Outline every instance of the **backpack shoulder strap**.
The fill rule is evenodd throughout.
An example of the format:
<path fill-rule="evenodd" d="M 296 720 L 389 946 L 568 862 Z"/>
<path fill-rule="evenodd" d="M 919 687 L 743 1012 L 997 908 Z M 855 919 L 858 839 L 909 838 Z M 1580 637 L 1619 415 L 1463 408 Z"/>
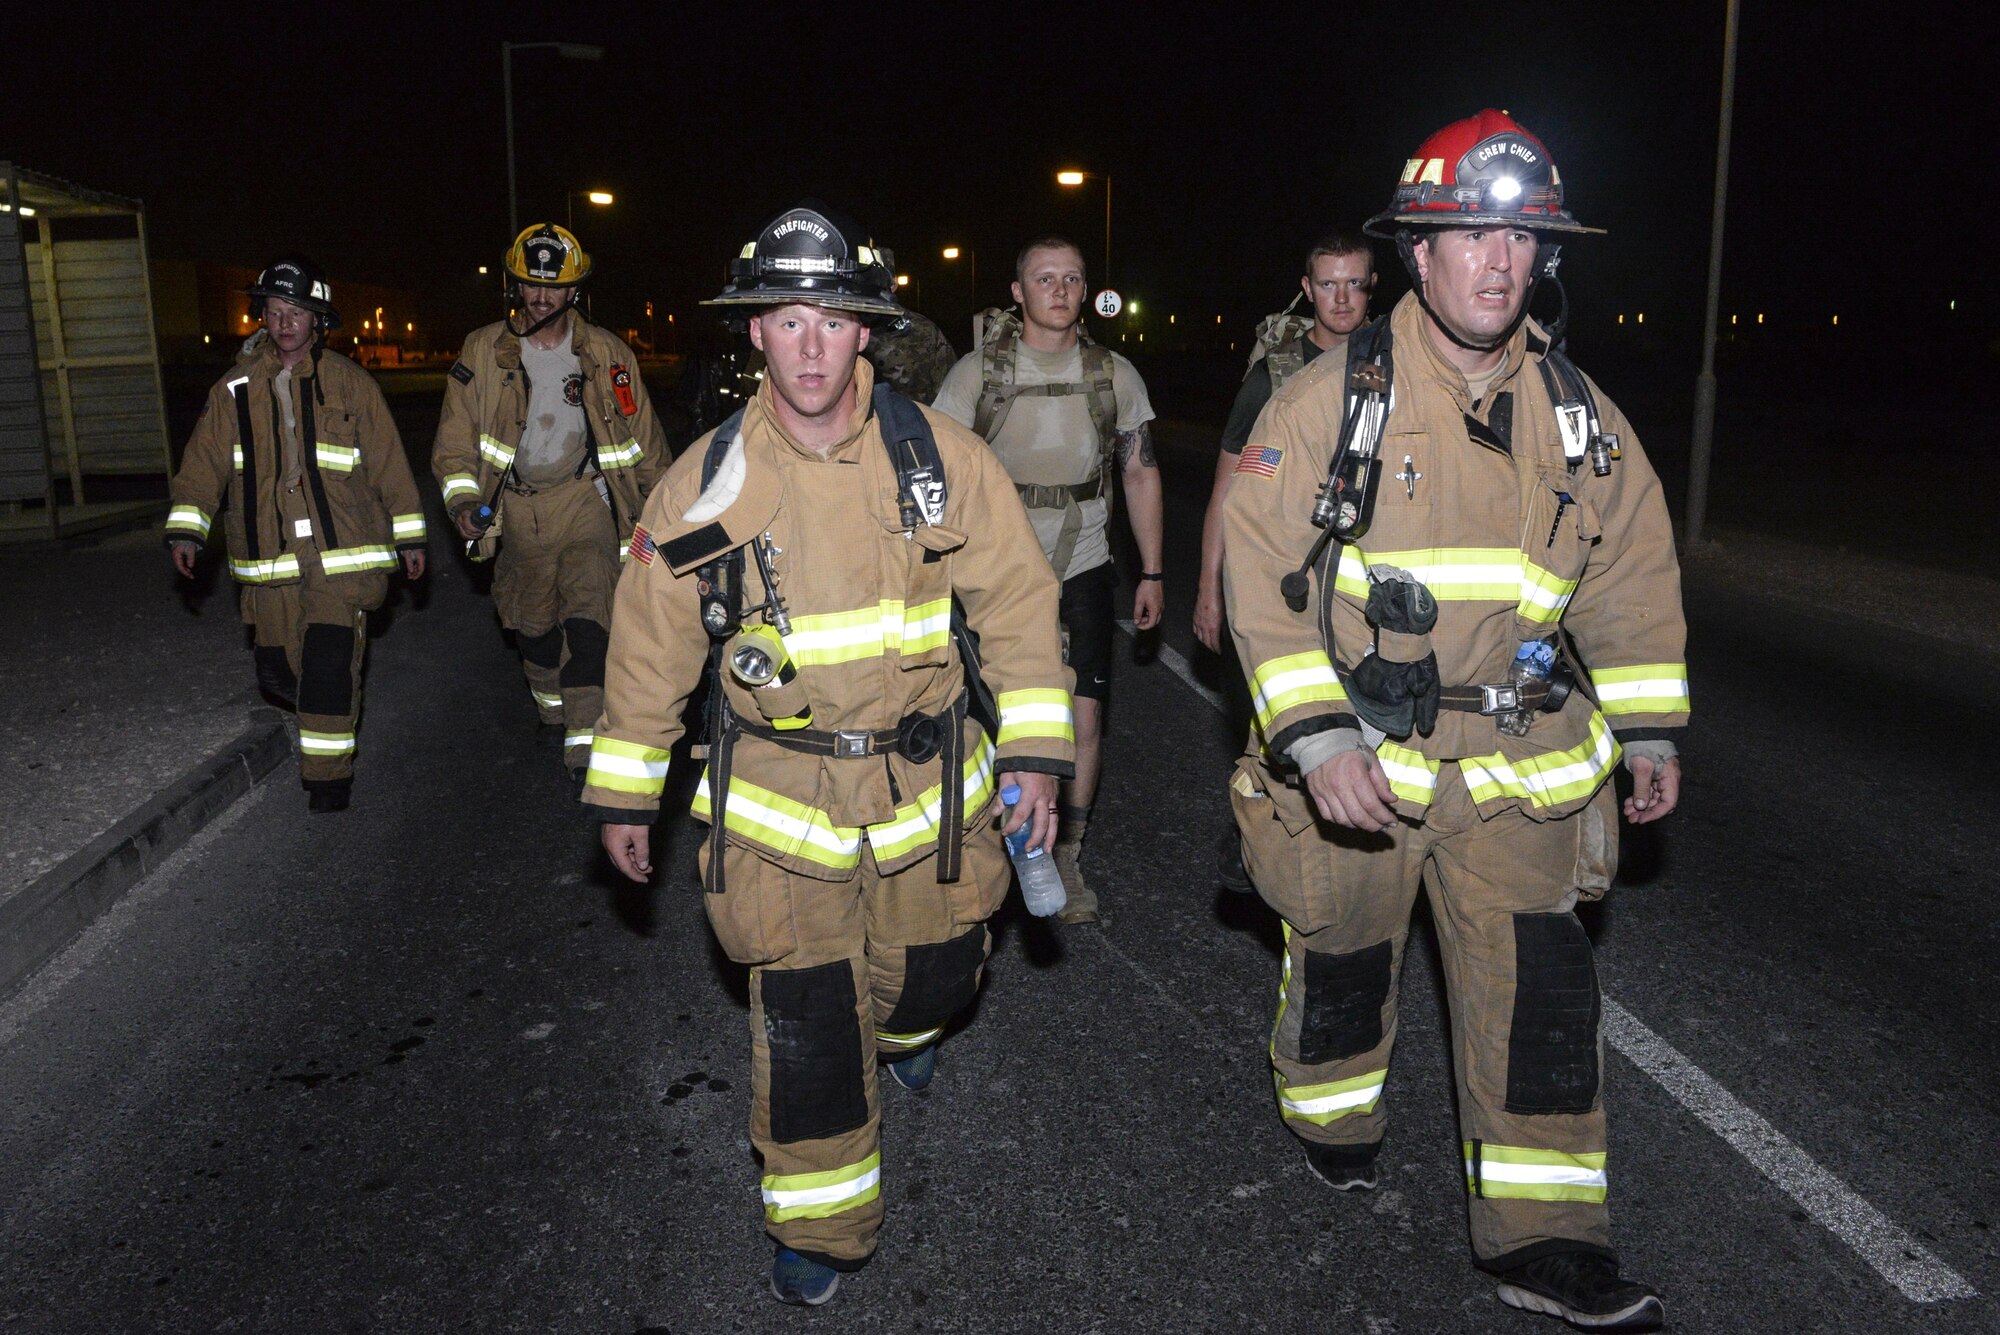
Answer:
<path fill-rule="evenodd" d="M 1009 314 L 1002 312 L 987 323 L 987 336 L 980 346 L 982 387 L 975 411 L 972 430 L 991 443 L 1003 426 L 1015 394 L 1016 353 L 1019 325 Z"/>
<path fill-rule="evenodd" d="M 1081 340 L 1079 349 L 1088 397 L 1089 412 L 1107 456 L 1116 432 L 1118 413 L 1113 376 L 1112 352 L 1086 335 Z"/>
<path fill-rule="evenodd" d="M 918 524 L 939 525 L 943 520 L 948 489 L 942 460 L 931 425 L 915 402 L 878 383 L 873 390 L 872 405 L 879 422 L 884 445 L 897 475 L 901 522 L 906 529 L 914 529 Z"/>

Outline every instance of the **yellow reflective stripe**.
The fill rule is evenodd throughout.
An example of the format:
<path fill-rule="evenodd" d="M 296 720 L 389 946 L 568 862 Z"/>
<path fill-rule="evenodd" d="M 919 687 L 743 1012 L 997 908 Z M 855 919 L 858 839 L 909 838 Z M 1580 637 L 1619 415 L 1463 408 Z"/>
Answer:
<path fill-rule="evenodd" d="M 594 740 L 594 732 L 589 730 L 577 732 L 570 732 L 565 735 L 564 745 L 566 749 L 572 747 L 592 744 Z"/>
<path fill-rule="evenodd" d="M 482 433 L 479 439 L 479 454 L 499 468 L 504 469 L 512 463 L 515 456 L 515 448 L 506 445 L 491 435 Z"/>
<path fill-rule="evenodd" d="M 1552 625 L 1559 621 L 1577 586 L 1578 580 L 1562 578 L 1530 561 L 1524 561 L 1518 610 L 1523 619 L 1539 624 Z"/>
<path fill-rule="evenodd" d="M 842 612 L 792 616 L 792 632 L 784 637 L 785 648 L 795 664 L 802 666 L 825 666 L 876 656 L 892 651 L 907 655 L 943 646 L 949 638 L 951 609 L 949 597 L 906 608 L 901 600 L 883 600 L 874 606 Z"/>
<path fill-rule="evenodd" d="M 538 704 L 547 708 L 560 708 L 562 704 L 562 697 L 556 693 L 548 693 L 531 687 L 531 693 Z"/>
<path fill-rule="evenodd" d="M 663 749 L 635 744 L 600 735 L 594 736 L 586 779 L 587 786 L 642 796 L 658 797 L 663 791 L 669 764 L 669 752 Z M 547 696 L 536 690 L 536 700 L 553 708 L 561 705 L 560 696 Z"/>
<path fill-rule="evenodd" d="M 1274 1073 L 1281 1116 L 1323 1126 L 1346 1115 L 1371 1112 L 1379 1101 L 1386 1079 L 1386 1068 L 1346 1079 L 1313 1085 L 1288 1086 L 1280 1073 Z"/>
<path fill-rule="evenodd" d="M 393 567 L 397 564 L 397 557 L 391 548 L 385 545 L 363 545 L 323 551 L 320 555 L 324 572 L 329 575 Z"/>
<path fill-rule="evenodd" d="M 905 1034 L 892 1034 L 877 1030 L 875 1036 L 879 1046 L 908 1050 L 921 1047 L 939 1037 L 943 1032 L 943 1026 L 919 1033 Z"/>
<path fill-rule="evenodd" d="M 392 536 L 398 540 L 417 538 L 423 538 L 427 532 L 426 520 L 423 513 L 392 515 Z"/>
<path fill-rule="evenodd" d="M 941 823 L 943 788 L 941 783 L 930 786 L 913 802 L 899 805 L 891 820 L 867 827 L 867 837 L 878 862 L 901 856 L 936 840 Z M 992 791 L 994 746 L 984 741 L 963 766 L 964 808 L 971 813 L 986 802 Z M 732 788 L 732 812 L 735 798 Z"/>
<path fill-rule="evenodd" d="M 1386 740 L 1376 746 L 1376 754 L 1396 798 L 1427 807 L 1433 797 L 1439 766 L 1420 751 L 1402 746 L 1391 740 Z"/>
<path fill-rule="evenodd" d="M 318 464 L 323 468 L 341 472 L 351 472 L 360 459 L 360 450 L 356 447 L 345 447 L 325 441 L 316 442 L 315 454 Z"/>
<path fill-rule="evenodd" d="M 635 466 L 641 459 L 644 452 L 636 439 L 630 439 L 621 446 L 614 448 L 599 448 L 597 455 L 599 466 L 606 469 L 611 469 Z"/>
<path fill-rule="evenodd" d="M 1270 660 L 1257 667 L 1252 674 L 1253 705 L 1259 729 L 1268 735 L 1275 720 L 1286 711 L 1304 704 L 1321 701 L 1337 703 L 1346 701 L 1347 696 L 1324 650 L 1312 650 Z"/>
<path fill-rule="evenodd" d="M 825 812 L 764 789 L 732 774 L 725 814 L 725 828 L 787 856 L 798 856 L 836 870 L 851 869 L 859 864 L 860 828 L 835 826 Z M 691 805 L 692 813 L 704 819 L 713 819 L 708 772 L 704 770 Z"/>
<path fill-rule="evenodd" d="M 1033 737 L 1049 737 L 1074 742 L 1074 716 L 1070 693 L 1060 689 L 1025 689 L 998 693 L 999 726 L 998 744 L 1004 746 L 1013 741 Z"/>
<path fill-rule="evenodd" d="M 455 497 L 467 494 L 476 497 L 481 493 L 473 475 L 463 473 L 447 474 L 442 483 L 443 497 L 448 507 Z"/>
<path fill-rule="evenodd" d="M 1552 808 L 1593 793 L 1615 765 L 1623 751 L 1605 724 L 1603 715 L 1593 709 L 1589 724 L 1589 737 L 1575 747 L 1510 762 L 1501 754 L 1464 758 L 1459 763 L 1472 798 L 1477 804 L 1503 796 L 1529 800 L 1535 807 Z"/>
<path fill-rule="evenodd" d="M 1476 1163 L 1472 1141 L 1462 1142 L 1468 1189 L 1487 1199 L 1521 1199 L 1602 1203 L 1608 1192 L 1607 1156 L 1605 1152 L 1566 1153 L 1557 1151 L 1482 1144 Z"/>
<path fill-rule="evenodd" d="M 1679 663 L 1652 664 L 1592 671 L 1591 678 L 1603 712 L 1606 716 L 1641 713 L 1672 713 L 1688 711 L 1690 704 L 1686 665 Z"/>
<path fill-rule="evenodd" d="M 905 656 L 942 646 L 950 638 L 951 600 L 947 597 L 911 607 L 902 612 L 896 636 L 887 645 Z M 887 622 L 885 617 L 885 635 L 887 635 Z"/>
<path fill-rule="evenodd" d="M 176 505 L 171 508 L 165 524 L 166 530 L 172 532 L 189 532 L 201 540 L 205 540 L 211 528 L 212 521 L 209 516 L 197 507 L 185 505 Z"/>
<path fill-rule="evenodd" d="M 339 755 L 353 753 L 356 748 L 355 733 L 351 731 L 336 733 L 314 731 L 300 728 L 300 751 L 307 755 Z"/>
<path fill-rule="evenodd" d="M 881 1155 L 878 1150 L 859 1163 L 824 1172 L 792 1175 L 767 1174 L 762 1178 L 761 1187 L 767 1222 L 776 1223 L 799 1218 L 825 1218 L 878 1199 Z"/>
<path fill-rule="evenodd" d="M 230 563 L 233 577 L 240 582 L 251 583 L 265 583 L 298 578 L 301 572 L 296 554 L 289 553 L 267 560 L 247 561 L 232 559 Z"/>
<path fill-rule="evenodd" d="M 232 448 L 234 469 L 239 472 L 243 470 L 244 463 L 244 456 L 241 442 L 235 442 Z"/>

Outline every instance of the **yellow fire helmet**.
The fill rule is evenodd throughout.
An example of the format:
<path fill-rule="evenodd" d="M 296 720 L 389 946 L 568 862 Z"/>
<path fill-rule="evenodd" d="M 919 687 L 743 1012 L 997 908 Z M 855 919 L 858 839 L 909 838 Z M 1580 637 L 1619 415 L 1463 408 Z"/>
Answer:
<path fill-rule="evenodd" d="M 563 287 L 581 285 L 591 274 L 592 262 L 575 235 L 566 228 L 552 223 L 535 223 L 523 230 L 508 249 L 503 265 L 513 282 L 534 286 Z"/>

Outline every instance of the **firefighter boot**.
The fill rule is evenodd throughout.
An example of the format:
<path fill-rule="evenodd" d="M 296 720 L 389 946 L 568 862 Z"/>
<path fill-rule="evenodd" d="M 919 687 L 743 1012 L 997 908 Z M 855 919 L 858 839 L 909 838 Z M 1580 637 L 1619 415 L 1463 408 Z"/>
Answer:
<path fill-rule="evenodd" d="M 1061 830 L 1053 849 L 1053 855 L 1066 891 L 1066 905 L 1057 914 L 1058 922 L 1071 925 L 1092 924 L 1103 921 L 1096 894 L 1084 878 L 1079 865 L 1082 844 L 1088 829 L 1089 808 L 1064 807 L 1061 812 Z"/>
<path fill-rule="evenodd" d="M 1658 1295 L 1647 1286 L 1620 1277 L 1618 1260 L 1596 1248 L 1552 1250 L 1501 1273 L 1497 1295 L 1504 1304 L 1523 1310 L 1554 1316 L 1582 1330 L 1657 1331 L 1664 1323 L 1664 1307 Z"/>

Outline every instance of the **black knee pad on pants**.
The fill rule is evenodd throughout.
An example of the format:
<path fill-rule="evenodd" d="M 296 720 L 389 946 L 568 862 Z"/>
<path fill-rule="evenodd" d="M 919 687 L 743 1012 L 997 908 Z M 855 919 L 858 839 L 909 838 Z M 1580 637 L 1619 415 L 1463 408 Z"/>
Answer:
<path fill-rule="evenodd" d="M 772 1140 L 783 1143 L 840 1135 L 863 1125 L 867 1117 L 855 983 L 850 962 L 837 961 L 804 970 L 763 970 L 760 975 L 764 1021 L 770 1056 L 769 1116 Z"/>
<path fill-rule="evenodd" d="M 1517 983 L 1508 1047 L 1506 1111 L 1519 1114 L 1585 1113 L 1595 1105 L 1599 1083 L 1597 1038 L 1602 1009 L 1591 947 L 1581 924 L 1572 913 L 1538 914 L 1518 913 L 1514 915 Z"/>
<path fill-rule="evenodd" d="M 572 618 L 562 622 L 562 629 L 567 639 L 569 656 L 561 671 L 561 684 L 565 687 L 602 687 L 604 683 L 606 658 L 608 650 L 608 632 L 602 624 L 584 618 Z"/>
<path fill-rule="evenodd" d="M 1299 1038 L 1299 1061 L 1311 1065 L 1358 1056 L 1379 1046 L 1383 1038 L 1382 1009 L 1389 993 L 1392 944 L 1386 941 L 1346 954 L 1323 954 L 1307 950 L 1303 952 L 1305 983 Z"/>
<path fill-rule="evenodd" d="M 297 704 L 301 713 L 342 716 L 351 712 L 353 701 L 353 678 L 352 665 L 355 635 L 351 625 L 309 624 L 303 634 Z"/>
<path fill-rule="evenodd" d="M 289 663 L 285 648 L 278 646 L 256 646 L 253 651 L 256 679 L 260 690 L 288 704 L 294 703 L 298 687 L 298 680 Z"/>
<path fill-rule="evenodd" d="M 553 626 L 546 631 L 536 635 L 517 634 L 516 641 L 519 651 L 524 659 L 538 667 L 556 669 L 561 661 L 563 634 L 561 626 Z"/>
<path fill-rule="evenodd" d="M 984 925 L 976 925 L 959 936 L 945 942 L 908 947 L 905 953 L 904 984 L 898 1003 L 880 1029 L 889 1034 L 914 1034 L 941 1027 L 974 998 L 986 948 Z"/>

